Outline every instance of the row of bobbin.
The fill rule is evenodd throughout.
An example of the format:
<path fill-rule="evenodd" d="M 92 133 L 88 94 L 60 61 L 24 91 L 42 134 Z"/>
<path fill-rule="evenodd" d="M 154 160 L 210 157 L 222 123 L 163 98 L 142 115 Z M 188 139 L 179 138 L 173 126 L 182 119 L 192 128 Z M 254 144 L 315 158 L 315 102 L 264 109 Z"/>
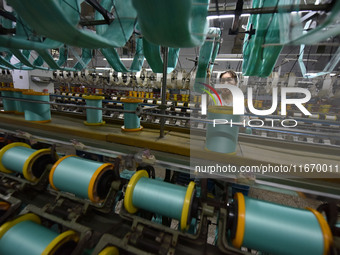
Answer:
<path fill-rule="evenodd" d="M 72 193 L 82 198 L 86 198 L 95 203 L 102 201 L 108 193 L 114 178 L 114 165 L 110 163 L 105 163 L 84 159 L 74 155 L 69 155 L 58 159 L 58 155 L 51 155 L 51 149 L 42 149 L 38 150 L 32 149 L 28 144 L 18 142 L 5 145 L 0 151 L 0 171 L 10 174 L 17 173 L 22 174 L 26 180 L 33 182 L 37 182 L 45 170 L 50 170 L 49 177 L 50 184 L 52 188 L 63 191 Z"/>
<path fill-rule="evenodd" d="M 46 103 L 46 104 L 41 102 L 49 102 L 49 94 L 41 92 L 36 92 L 30 89 L 3 88 L 0 87 L 1 95 L 4 96 L 3 101 L 4 113 L 24 114 L 25 120 L 35 122 L 40 122 L 42 123 L 51 121 L 51 117 L 50 104 Z M 14 99 L 26 99 L 31 101 L 20 101 Z"/>
<path fill-rule="evenodd" d="M 106 98 L 102 96 L 88 95 L 84 95 L 83 97 L 86 101 L 86 105 L 95 108 L 93 109 L 86 109 L 86 113 L 87 119 L 84 123 L 85 125 L 96 126 L 103 125 L 106 123 L 102 119 L 102 108 L 102 101 Z M 143 128 L 140 124 L 140 117 L 137 116 L 136 113 L 124 113 L 124 125 L 121 130 L 130 132 L 139 131 Z M 131 98 L 121 99 L 121 102 L 124 103 L 124 110 L 132 111 L 136 111 L 139 104 L 143 102 L 143 100 Z"/>

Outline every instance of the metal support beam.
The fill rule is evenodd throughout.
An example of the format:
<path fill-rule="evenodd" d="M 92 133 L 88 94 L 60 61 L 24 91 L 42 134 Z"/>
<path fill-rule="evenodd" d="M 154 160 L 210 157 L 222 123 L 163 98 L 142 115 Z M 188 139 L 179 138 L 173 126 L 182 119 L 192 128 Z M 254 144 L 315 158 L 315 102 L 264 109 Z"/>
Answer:
<path fill-rule="evenodd" d="M 229 34 L 231 35 L 235 35 L 237 34 L 239 30 L 240 18 L 242 13 L 243 5 L 243 0 L 238 0 L 236 4 L 235 15 L 232 25 L 232 26 L 229 30 Z"/>
<path fill-rule="evenodd" d="M 90 5 L 97 11 L 102 14 L 102 15 L 107 23 L 108 24 L 110 24 L 114 19 L 114 18 L 113 14 L 108 11 L 100 5 L 100 3 L 96 0 L 86 0 L 86 2 Z"/>
<path fill-rule="evenodd" d="M 167 75 L 167 71 L 168 53 L 168 47 L 161 47 L 163 55 L 163 77 L 161 91 L 161 107 L 160 105 L 161 110 L 161 114 L 164 115 L 165 114 L 166 104 L 166 89 Z M 165 117 L 163 116 L 160 119 L 160 138 L 163 138 L 164 136 Z"/>
<path fill-rule="evenodd" d="M 327 12 L 331 10 L 332 6 L 332 4 L 311 5 L 312 4 L 306 5 L 302 4 L 304 5 L 296 5 L 280 6 L 280 8 L 274 7 L 252 8 L 248 9 L 244 9 L 242 10 L 242 14 L 266 14 L 275 13 L 282 12 L 304 11 L 325 11 Z M 219 15 L 236 15 L 239 11 L 237 8 L 233 10 L 223 10 L 219 9 L 219 11 L 213 10 L 209 10 L 208 14 L 210 15 L 208 16 Z"/>
<path fill-rule="evenodd" d="M 109 23 L 105 20 L 80 20 L 79 25 L 82 26 L 93 26 L 102 25 L 106 25 Z"/>

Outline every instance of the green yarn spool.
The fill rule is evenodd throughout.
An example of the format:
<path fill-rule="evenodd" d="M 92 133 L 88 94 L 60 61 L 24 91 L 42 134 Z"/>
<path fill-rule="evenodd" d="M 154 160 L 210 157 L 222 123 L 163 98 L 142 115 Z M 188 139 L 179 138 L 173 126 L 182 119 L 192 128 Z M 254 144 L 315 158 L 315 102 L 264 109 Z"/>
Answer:
<path fill-rule="evenodd" d="M 63 245 L 67 244 L 69 246 L 70 242 L 73 242 L 73 249 L 78 240 L 78 236 L 74 231 L 70 230 L 63 233 L 59 234 L 45 227 L 40 225 L 41 222 L 39 217 L 30 213 L 21 216 L 14 220 L 3 224 L 0 228 L 0 254 L 13 255 L 23 254 L 27 255 L 48 254 L 55 254 L 56 251 L 63 252 L 62 254 L 69 254 L 73 251 L 69 249 L 63 249 Z"/>
<path fill-rule="evenodd" d="M 16 112 L 14 113 L 19 114 L 24 114 L 23 108 L 22 105 L 22 101 L 17 100 L 15 101 L 16 107 Z M 13 96 L 14 98 L 18 98 L 21 99 L 22 97 L 22 92 L 24 92 L 20 89 L 13 89 Z"/>
<path fill-rule="evenodd" d="M 181 230 L 188 230 L 190 223 L 190 210 L 193 198 L 195 183 L 191 181 L 187 187 L 185 187 L 157 180 L 148 178 L 148 173 L 144 170 L 140 170 L 135 173 L 130 180 L 127 188 L 124 200 L 124 207 L 129 213 L 133 213 L 137 212 L 138 208 L 158 214 L 179 220 Z"/>
<path fill-rule="evenodd" d="M 14 172 L 21 173 L 27 180 L 31 181 L 35 181 L 39 179 L 44 169 L 39 168 L 33 164 L 42 157 L 46 157 L 47 156 L 51 157 L 51 153 L 50 149 L 44 149 L 38 150 L 32 149 L 29 145 L 19 142 L 15 142 L 17 143 L 12 143 L 5 146 L 0 150 L 0 172 L 10 173 Z"/>
<path fill-rule="evenodd" d="M 82 198 L 87 198 L 96 203 L 102 201 L 107 195 L 110 186 L 106 185 L 113 181 L 113 165 L 109 163 L 103 163 L 86 159 L 71 155 L 63 157 L 56 162 L 52 168 L 50 173 L 49 180 L 51 185 L 54 189 L 72 193 Z"/>
<path fill-rule="evenodd" d="M 4 97 L 2 100 L 5 114 L 6 113 L 13 113 L 15 112 L 17 108 L 16 107 L 16 102 L 14 100 L 4 99 Z M 7 97 L 14 98 L 14 93 L 12 88 L 1 88 L 0 91 L 2 96 Z"/>
<path fill-rule="evenodd" d="M 87 122 L 86 120 L 84 123 L 86 125 L 104 125 L 105 123 L 106 122 L 102 120 L 102 110 L 96 109 L 86 109 Z M 86 101 L 86 105 L 88 106 L 101 108 L 102 106 L 102 100 L 106 98 L 102 96 L 83 96 L 83 97 Z"/>
<path fill-rule="evenodd" d="M 163 215 L 172 218 L 180 220 L 183 205 L 186 192 L 186 187 L 176 185 L 169 183 L 143 177 L 139 180 L 134 189 L 133 196 L 133 205 L 139 208 Z"/>
<path fill-rule="evenodd" d="M 212 106 L 208 108 L 208 113 L 207 118 L 210 120 L 218 119 L 223 120 L 227 120 L 228 124 L 216 124 L 214 128 L 213 123 L 207 125 L 206 138 L 206 149 L 212 151 L 221 153 L 234 154 L 236 150 L 238 138 L 238 132 L 239 128 L 233 125 L 232 128 L 229 124 L 231 120 L 234 124 L 240 122 L 240 115 L 232 115 L 232 107 L 224 106 Z"/>
<path fill-rule="evenodd" d="M 280 255 L 289 254 L 293 255 L 310 254 L 320 255 L 324 254 L 328 254 L 329 248 L 332 241 L 332 237 L 330 229 L 326 221 L 318 211 L 312 209 L 304 210 L 275 204 L 246 197 L 241 193 L 236 193 L 235 197 L 238 205 L 238 214 L 236 235 L 233 241 L 233 245 L 238 248 L 242 246 L 271 254 L 276 254 Z"/>
<path fill-rule="evenodd" d="M 124 125 L 122 128 L 123 131 L 139 131 L 143 128 L 140 124 L 140 117 L 139 117 L 134 113 L 124 113 Z M 143 100 L 131 98 L 127 99 L 123 99 L 120 101 L 124 103 L 124 110 L 135 111 L 139 104 L 143 102 Z"/>
<path fill-rule="evenodd" d="M 24 109 L 25 116 L 25 120 L 44 123 L 45 122 L 50 122 L 51 118 L 50 104 L 45 104 L 30 102 L 24 102 L 23 100 L 22 105 Z M 49 94 L 40 92 L 38 92 L 27 91 L 22 93 L 22 97 L 29 100 L 44 101 L 49 102 Z"/>

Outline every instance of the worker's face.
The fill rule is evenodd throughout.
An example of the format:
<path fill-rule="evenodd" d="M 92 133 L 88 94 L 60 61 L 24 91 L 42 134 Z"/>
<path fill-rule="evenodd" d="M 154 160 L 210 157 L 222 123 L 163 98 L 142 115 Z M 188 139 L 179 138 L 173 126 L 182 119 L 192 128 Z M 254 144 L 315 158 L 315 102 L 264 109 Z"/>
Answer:
<path fill-rule="evenodd" d="M 236 86 L 236 83 L 234 78 L 232 78 L 231 74 L 228 73 L 224 74 L 221 78 L 221 84 L 225 84 L 232 85 Z M 231 94 L 230 90 L 226 88 L 222 88 L 221 91 L 222 96 L 227 96 L 231 95 Z"/>

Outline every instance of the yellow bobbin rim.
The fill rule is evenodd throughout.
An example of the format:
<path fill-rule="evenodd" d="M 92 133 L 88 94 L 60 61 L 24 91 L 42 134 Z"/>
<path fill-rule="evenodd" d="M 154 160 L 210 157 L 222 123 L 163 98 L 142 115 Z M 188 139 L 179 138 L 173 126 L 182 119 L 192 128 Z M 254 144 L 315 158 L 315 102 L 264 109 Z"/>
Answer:
<path fill-rule="evenodd" d="M 320 226 L 321 230 L 323 234 L 324 246 L 323 244 L 324 249 L 322 250 L 324 250 L 323 254 L 325 255 L 329 254 L 330 248 L 333 242 L 333 238 L 331 230 L 327 222 L 320 212 L 312 208 L 307 207 L 306 209 L 312 212 L 316 218 Z"/>
<path fill-rule="evenodd" d="M 227 114 L 232 115 L 233 113 L 233 107 L 229 106 L 209 106 L 208 108 L 208 112 L 220 114 Z"/>
<path fill-rule="evenodd" d="M 0 201 L 0 210 L 5 211 L 7 211 L 11 206 L 8 202 L 2 201 Z"/>
<path fill-rule="evenodd" d="M 104 96 L 100 96 L 90 95 L 84 95 L 81 97 L 87 100 L 103 100 L 106 98 Z"/>
<path fill-rule="evenodd" d="M 142 103 L 143 101 L 142 99 L 134 98 L 124 98 L 120 100 L 120 102 L 127 103 Z"/>
<path fill-rule="evenodd" d="M 0 88 L 0 91 L 13 91 L 13 88 Z"/>
<path fill-rule="evenodd" d="M 51 150 L 49 149 L 40 149 L 31 154 L 26 160 L 23 167 L 23 174 L 25 178 L 26 179 L 33 182 L 37 180 L 39 179 L 35 177 L 32 172 L 32 166 L 35 161 L 41 156 L 43 155 L 50 154 Z"/>
<path fill-rule="evenodd" d="M 50 94 L 48 93 L 41 92 L 31 91 L 23 91 L 22 94 L 24 95 L 28 95 L 43 96 L 47 96 Z"/>
<path fill-rule="evenodd" d="M 95 171 L 90 180 L 90 182 L 88 188 L 88 196 L 89 198 L 92 202 L 96 203 L 100 202 L 100 198 L 97 195 L 96 189 L 97 185 L 97 180 L 99 179 L 100 175 L 107 171 L 112 171 L 114 167 L 114 165 L 110 163 L 104 163 Z"/>
<path fill-rule="evenodd" d="M 141 131 L 143 128 L 143 126 L 138 127 L 140 128 L 130 129 L 126 129 L 125 126 L 123 126 L 121 127 L 122 131 L 127 132 L 134 132 Z"/>
<path fill-rule="evenodd" d="M 188 222 L 188 221 L 190 210 L 191 201 L 193 197 L 193 193 L 195 188 L 195 183 L 192 181 L 191 181 L 188 186 L 184 200 L 181 217 L 180 226 L 181 230 L 184 231 L 188 230 L 190 226 L 190 222 Z"/>
<path fill-rule="evenodd" d="M 138 209 L 133 204 L 133 192 L 135 187 L 138 182 L 142 177 L 149 178 L 149 176 L 146 170 L 140 170 L 136 172 L 131 178 L 126 189 L 124 200 L 124 206 L 126 210 L 130 213 L 136 213 Z"/>
<path fill-rule="evenodd" d="M 29 122 L 36 123 L 47 123 L 51 122 L 51 120 L 47 120 L 33 121 L 33 120 Z"/>
<path fill-rule="evenodd" d="M 98 255 L 119 255 L 119 250 L 114 246 L 108 246 L 102 250 Z"/>
<path fill-rule="evenodd" d="M 235 193 L 234 198 L 238 203 L 238 211 L 237 222 L 236 235 L 234 239 L 232 241 L 232 245 L 236 248 L 241 248 L 243 241 L 245 229 L 245 200 L 243 194 L 238 192 L 239 193 Z"/>
<path fill-rule="evenodd" d="M 237 154 L 235 150 L 235 152 L 227 153 L 216 152 L 208 149 L 206 146 L 204 149 L 206 151 L 217 153 L 221 153 L 220 154 L 233 156 Z"/>
<path fill-rule="evenodd" d="M 101 126 L 107 124 L 105 123 L 107 122 L 103 121 L 99 123 L 90 123 L 86 121 L 83 122 L 83 123 L 88 126 Z"/>
<path fill-rule="evenodd" d="M 20 216 L 13 220 L 7 222 L 0 226 L 0 238 L 10 229 L 17 224 L 20 223 L 24 221 L 30 221 L 34 222 L 38 224 L 41 224 L 41 222 L 40 218 L 36 215 L 32 213 L 28 213 Z"/>
<path fill-rule="evenodd" d="M 51 169 L 49 176 L 49 182 L 52 188 L 56 190 L 58 190 L 58 188 L 54 185 L 53 180 L 53 176 L 56 169 L 61 162 L 65 159 L 71 157 L 79 157 L 75 155 L 68 155 L 66 156 L 65 156 L 61 158 L 56 162 L 54 164 Z"/>
<path fill-rule="evenodd" d="M 23 90 L 18 88 L 13 88 L 12 91 L 15 92 L 23 92 Z"/>
<path fill-rule="evenodd" d="M 78 242 L 79 238 L 78 234 L 74 231 L 73 230 L 69 230 L 62 233 L 52 240 L 52 242 L 48 244 L 48 245 L 44 250 L 42 253 L 42 255 L 52 255 L 64 244 L 69 241 L 71 241 Z"/>
<path fill-rule="evenodd" d="M 0 171 L 6 173 L 12 173 L 15 171 L 12 171 L 4 167 L 4 165 L 2 163 L 2 158 L 5 153 L 6 152 L 10 149 L 11 149 L 18 146 L 29 148 L 32 148 L 28 144 L 20 142 L 13 142 L 15 143 L 11 143 L 3 147 L 0 151 Z"/>
<path fill-rule="evenodd" d="M 19 115 L 24 115 L 24 112 L 15 111 L 14 114 Z"/>

